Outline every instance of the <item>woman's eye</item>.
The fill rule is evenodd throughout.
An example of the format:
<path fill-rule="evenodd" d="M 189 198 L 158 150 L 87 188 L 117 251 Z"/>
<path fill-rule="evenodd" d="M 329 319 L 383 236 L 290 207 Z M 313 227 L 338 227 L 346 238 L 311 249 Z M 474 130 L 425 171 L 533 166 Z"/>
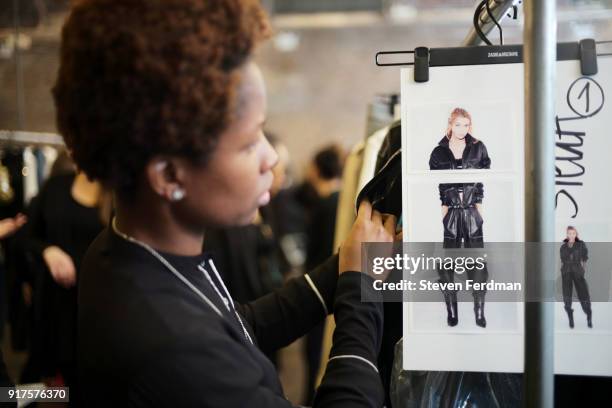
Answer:
<path fill-rule="evenodd" d="M 254 141 L 246 146 L 245 149 L 248 152 L 250 152 L 254 150 L 258 143 L 258 141 Z"/>

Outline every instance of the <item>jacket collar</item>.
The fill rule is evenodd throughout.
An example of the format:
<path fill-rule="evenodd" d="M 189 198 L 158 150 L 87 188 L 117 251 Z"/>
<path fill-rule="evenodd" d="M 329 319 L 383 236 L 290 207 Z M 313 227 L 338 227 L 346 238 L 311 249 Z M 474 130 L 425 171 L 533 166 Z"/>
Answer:
<path fill-rule="evenodd" d="M 439 141 L 439 145 L 444 147 L 448 147 L 449 143 L 449 140 L 447 136 L 443 136 L 443 138 Z M 474 143 L 476 139 L 468 133 L 465 138 L 466 144 L 466 146 Z"/>

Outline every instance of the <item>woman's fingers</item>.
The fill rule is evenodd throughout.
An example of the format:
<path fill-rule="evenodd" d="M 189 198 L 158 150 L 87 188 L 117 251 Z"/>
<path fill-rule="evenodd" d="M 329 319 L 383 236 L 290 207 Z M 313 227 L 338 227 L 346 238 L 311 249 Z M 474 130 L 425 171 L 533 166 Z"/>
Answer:
<path fill-rule="evenodd" d="M 383 214 L 383 224 L 385 229 L 391 236 L 395 236 L 397 221 L 397 217 L 391 214 Z"/>
<path fill-rule="evenodd" d="M 357 216 L 357 219 L 362 221 L 366 220 L 370 220 L 372 215 L 372 207 L 369 201 L 364 199 L 360 203 Z"/>
<path fill-rule="evenodd" d="M 378 211 L 376 210 L 372 210 L 371 220 L 373 224 L 378 226 L 383 224 L 382 214 Z"/>

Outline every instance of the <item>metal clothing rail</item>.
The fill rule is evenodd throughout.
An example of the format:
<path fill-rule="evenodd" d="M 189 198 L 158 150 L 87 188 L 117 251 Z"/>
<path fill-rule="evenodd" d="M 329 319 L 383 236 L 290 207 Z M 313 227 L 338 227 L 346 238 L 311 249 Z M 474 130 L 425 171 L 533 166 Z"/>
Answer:
<path fill-rule="evenodd" d="M 38 145 L 60 147 L 66 147 L 63 138 L 59 135 L 54 133 L 38 132 L 17 131 L 5 130 L 0 130 L 0 144 L 5 145 L 9 144 L 20 145 Z"/>
<path fill-rule="evenodd" d="M 526 0 L 524 4 L 525 25 L 524 30 L 524 52 L 525 148 L 525 208 L 526 242 L 553 242 L 555 230 L 555 142 L 552 132 L 555 127 L 555 99 L 557 46 L 556 0 Z M 554 293 L 554 253 L 544 248 L 525 259 L 525 273 L 531 275 L 530 279 L 526 276 L 526 298 L 538 301 L 525 303 L 523 406 L 530 408 L 554 408 L 554 302 L 549 301 Z"/>

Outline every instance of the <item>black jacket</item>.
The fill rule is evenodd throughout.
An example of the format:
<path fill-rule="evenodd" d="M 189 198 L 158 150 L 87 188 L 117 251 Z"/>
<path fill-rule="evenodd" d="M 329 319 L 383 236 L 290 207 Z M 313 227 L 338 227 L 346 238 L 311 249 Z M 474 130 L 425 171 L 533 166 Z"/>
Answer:
<path fill-rule="evenodd" d="M 451 206 L 459 205 L 468 206 L 482 202 L 484 191 L 482 183 L 467 183 L 459 184 L 456 183 L 452 184 L 440 184 L 439 188 L 442 205 Z M 461 169 L 489 169 L 491 162 L 485 144 L 469 134 L 465 137 L 466 144 L 461 161 Z M 452 152 L 449 147 L 449 140 L 445 135 L 431 153 L 429 162 L 430 170 L 449 170 L 457 168 L 457 164 Z M 463 202 L 457 202 L 458 196 L 458 192 L 461 188 L 464 194 L 464 198 Z"/>
<path fill-rule="evenodd" d="M 568 240 L 566 238 L 563 245 L 561 246 L 560 253 L 561 260 L 563 264 L 569 264 L 571 263 L 578 264 L 582 262 L 586 262 L 588 259 L 588 249 L 584 241 L 576 239 L 573 246 L 571 248 L 568 244 Z"/>
<path fill-rule="evenodd" d="M 235 317 L 229 313 L 212 287 L 196 267 L 205 257 L 163 256 L 224 312 L 221 317 L 217 313 L 146 250 L 121 238 L 109 230 L 104 230 L 90 248 L 83 263 L 79 289 L 78 365 L 86 406 L 105 407 L 291 407 L 290 403 L 285 399 L 275 369 L 262 352 L 274 350 L 289 344 L 306 333 L 325 318 L 323 305 L 304 277 L 293 280 L 280 289 L 253 302 L 236 306 L 256 346 L 249 343 Z M 338 277 L 336 256 L 309 274 L 329 310 L 333 310 L 337 324 L 331 356 L 356 355 L 368 361 L 376 361 L 382 329 L 382 303 L 361 303 L 360 285 L 371 289 L 371 278 L 359 273 L 347 272 Z M 330 361 L 314 403 L 315 407 L 382 407 L 383 392 L 378 373 L 371 365 L 357 358 L 339 358 Z"/>

